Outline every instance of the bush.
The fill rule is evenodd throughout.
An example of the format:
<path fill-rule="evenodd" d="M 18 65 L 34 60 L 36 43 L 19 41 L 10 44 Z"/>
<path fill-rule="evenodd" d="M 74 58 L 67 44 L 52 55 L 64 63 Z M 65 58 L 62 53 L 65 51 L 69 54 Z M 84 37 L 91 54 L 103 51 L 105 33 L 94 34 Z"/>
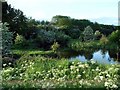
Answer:
<path fill-rule="evenodd" d="M 4 23 L 0 23 L 0 31 L 2 35 L 2 38 L 1 42 L 2 40 L 2 45 L 1 50 L 2 48 L 2 55 L 5 56 L 9 54 L 10 54 L 10 50 L 13 43 L 12 41 L 13 37 L 13 33 L 11 32 L 9 32 L 7 25 L 9 24 L 6 23 L 2 24 Z"/>
<path fill-rule="evenodd" d="M 72 40 L 68 43 L 68 47 L 76 51 L 85 50 L 96 49 L 100 48 L 100 43 L 97 42 L 99 41 L 94 41 L 86 42 L 82 42 L 79 40 L 75 39 L 74 41 L 74 39 Z"/>
<path fill-rule="evenodd" d="M 38 45 L 38 47 L 49 48 L 50 48 L 50 47 L 54 42 L 54 41 L 58 42 L 61 46 L 65 46 L 69 40 L 70 38 L 70 37 L 66 35 L 62 32 L 56 31 L 52 31 L 40 30 L 38 34 L 36 39 L 35 40 L 35 41 Z"/>
<path fill-rule="evenodd" d="M 120 30 L 117 30 L 113 32 L 109 35 L 109 42 L 116 43 L 114 44 L 118 45 L 119 49 L 120 47 Z"/>
<path fill-rule="evenodd" d="M 25 39 L 22 35 L 18 35 L 18 33 L 15 40 L 15 44 L 20 45 L 20 44 L 24 44 L 26 40 Z"/>
<path fill-rule="evenodd" d="M 67 29 L 69 30 L 65 30 L 65 33 L 73 39 L 78 39 L 80 35 L 80 33 L 81 33 L 79 29 Z"/>
<path fill-rule="evenodd" d="M 108 40 L 106 36 L 104 35 L 103 34 L 100 40 L 100 42 L 102 45 L 106 45 L 108 42 Z"/>
<path fill-rule="evenodd" d="M 38 47 L 49 48 L 50 48 L 50 47 L 54 41 L 55 39 L 55 33 L 51 31 L 41 30 L 40 30 L 37 36 L 37 38 L 35 38 L 35 43 L 36 43 Z"/>
<path fill-rule="evenodd" d="M 51 47 L 51 48 L 55 53 L 56 51 L 60 46 L 58 43 L 59 42 L 54 42 L 52 46 Z"/>
<path fill-rule="evenodd" d="M 95 31 L 94 36 L 95 34 L 95 39 L 98 40 L 100 39 L 102 35 L 101 36 L 101 32 L 97 31 Z"/>
<path fill-rule="evenodd" d="M 59 31 L 54 32 L 56 33 L 55 36 L 56 40 L 55 38 L 56 42 L 57 42 L 61 45 L 59 46 L 63 46 L 61 47 L 67 46 L 68 41 L 72 38 L 70 37 L 64 33 Z"/>
<path fill-rule="evenodd" d="M 26 40 L 22 35 L 19 35 L 17 34 L 15 41 L 14 47 L 19 48 L 28 48 L 30 45 L 30 40 Z"/>

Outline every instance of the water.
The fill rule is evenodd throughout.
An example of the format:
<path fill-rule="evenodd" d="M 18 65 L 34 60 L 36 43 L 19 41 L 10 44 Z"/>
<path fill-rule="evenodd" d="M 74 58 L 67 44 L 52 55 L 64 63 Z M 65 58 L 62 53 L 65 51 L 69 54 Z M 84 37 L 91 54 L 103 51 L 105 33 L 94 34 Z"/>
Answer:
<path fill-rule="evenodd" d="M 65 53 L 62 55 L 60 56 L 63 57 L 63 56 L 69 58 L 69 60 L 79 60 L 83 62 L 85 62 L 89 60 L 93 60 L 99 62 L 97 63 L 110 64 L 114 64 L 119 63 L 120 65 L 120 59 L 118 62 L 116 59 L 116 53 L 114 51 L 110 51 L 98 50 L 94 51 L 96 50 L 88 50 L 90 51 L 85 51 L 79 52 L 75 53 L 77 52 L 69 52 Z"/>

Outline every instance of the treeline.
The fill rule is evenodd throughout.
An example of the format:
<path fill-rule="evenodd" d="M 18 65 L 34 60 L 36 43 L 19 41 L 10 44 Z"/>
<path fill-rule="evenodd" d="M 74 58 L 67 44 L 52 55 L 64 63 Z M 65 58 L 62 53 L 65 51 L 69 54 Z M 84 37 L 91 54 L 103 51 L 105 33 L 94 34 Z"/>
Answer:
<path fill-rule="evenodd" d="M 108 25 L 100 24 L 96 22 L 94 23 L 88 20 L 84 19 L 75 19 L 68 16 L 63 16 L 59 15 L 53 16 L 53 17 L 50 22 L 48 21 L 41 21 L 26 17 L 22 11 L 18 9 L 13 8 L 13 7 L 6 2 L 2 2 L 2 23 L 6 22 L 10 25 L 8 25 L 10 33 L 11 32 L 13 32 L 13 40 L 14 44 L 15 44 L 21 47 L 41 48 L 49 49 L 54 43 L 54 42 L 58 42 L 60 45 L 60 47 L 62 47 L 66 46 L 68 41 L 72 39 L 80 39 L 81 41 L 85 41 L 84 38 L 86 34 L 82 34 L 85 33 L 86 29 L 87 28 L 91 30 L 92 28 L 92 32 L 90 32 L 94 35 L 98 34 L 97 39 L 99 39 L 103 36 L 101 35 L 109 36 L 110 34 L 118 29 L 118 26 L 110 25 Z"/>

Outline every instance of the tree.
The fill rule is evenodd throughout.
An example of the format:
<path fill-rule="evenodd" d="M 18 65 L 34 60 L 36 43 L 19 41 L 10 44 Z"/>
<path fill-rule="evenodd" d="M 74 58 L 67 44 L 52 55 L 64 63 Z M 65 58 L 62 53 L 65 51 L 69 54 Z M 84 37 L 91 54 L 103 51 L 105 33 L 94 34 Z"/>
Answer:
<path fill-rule="evenodd" d="M 120 46 L 120 30 L 115 30 L 117 31 L 112 32 L 110 36 L 109 34 L 109 41 L 117 44 L 119 48 Z"/>
<path fill-rule="evenodd" d="M 26 19 L 27 19 L 21 10 L 10 7 L 12 6 L 7 4 L 9 3 L 5 2 L 2 2 L 2 17 L 3 21 L 2 19 L 3 24 L 5 22 L 7 22 L 9 25 L 8 24 L 9 30 L 10 31 L 14 33 L 14 40 L 15 38 L 17 34 L 17 33 L 21 35 L 21 34 L 25 33 L 27 24 L 26 23 Z"/>
<path fill-rule="evenodd" d="M 117 54 L 116 52 L 117 56 L 117 60 L 119 60 L 120 50 L 120 30 L 115 30 L 117 31 L 112 32 L 110 36 L 109 37 L 109 41 L 116 44 L 117 46 Z"/>
<path fill-rule="evenodd" d="M 90 41 L 94 39 L 93 29 L 89 26 L 87 26 L 84 31 L 83 33 L 84 37 L 84 41 Z"/>
<path fill-rule="evenodd" d="M 22 35 L 26 38 L 25 39 L 29 40 L 27 39 L 33 39 L 37 37 L 38 29 L 38 25 L 41 23 L 37 21 L 36 20 L 31 18 L 27 18 L 26 21 L 26 25 L 25 29 L 27 30 L 23 30 L 23 33 L 18 35 Z"/>
<path fill-rule="evenodd" d="M 61 29 L 71 28 L 72 26 L 72 21 L 70 17 L 66 16 L 56 15 L 55 17 L 54 15 L 51 21 L 51 23 L 57 27 L 59 27 Z"/>
<path fill-rule="evenodd" d="M 6 23 L 2 24 L 4 23 L 0 23 L 0 31 L 2 34 L 2 45 L 1 50 L 2 52 L 2 56 L 6 56 L 11 53 L 10 52 L 10 51 L 12 43 L 13 33 L 11 32 L 9 32 L 7 25 L 9 24 Z"/>

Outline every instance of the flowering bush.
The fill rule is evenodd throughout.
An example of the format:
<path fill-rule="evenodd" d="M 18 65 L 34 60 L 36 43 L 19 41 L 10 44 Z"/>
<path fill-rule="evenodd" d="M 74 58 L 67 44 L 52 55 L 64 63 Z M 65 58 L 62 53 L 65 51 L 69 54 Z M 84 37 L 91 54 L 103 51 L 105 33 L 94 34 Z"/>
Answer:
<path fill-rule="evenodd" d="M 37 88 L 96 88 L 96 87 L 100 88 L 104 88 L 108 89 L 113 88 L 111 89 L 116 89 L 120 87 L 119 83 L 120 79 L 120 65 L 105 65 L 99 64 L 93 61 L 91 61 L 84 63 L 81 62 L 76 60 L 77 61 L 68 61 L 67 59 L 63 59 L 59 60 L 50 58 L 49 59 L 44 57 L 38 56 L 31 57 L 26 55 L 26 57 L 20 59 L 16 66 L 13 68 L 9 67 L 5 68 L 2 70 L 3 82 L 3 87 L 7 87 L 12 88 L 10 87 L 18 88 L 22 87 Z M 19 81 L 17 83 L 13 83 L 11 84 L 10 82 L 14 81 L 15 80 Z M 24 81 L 24 85 L 23 83 Z"/>

